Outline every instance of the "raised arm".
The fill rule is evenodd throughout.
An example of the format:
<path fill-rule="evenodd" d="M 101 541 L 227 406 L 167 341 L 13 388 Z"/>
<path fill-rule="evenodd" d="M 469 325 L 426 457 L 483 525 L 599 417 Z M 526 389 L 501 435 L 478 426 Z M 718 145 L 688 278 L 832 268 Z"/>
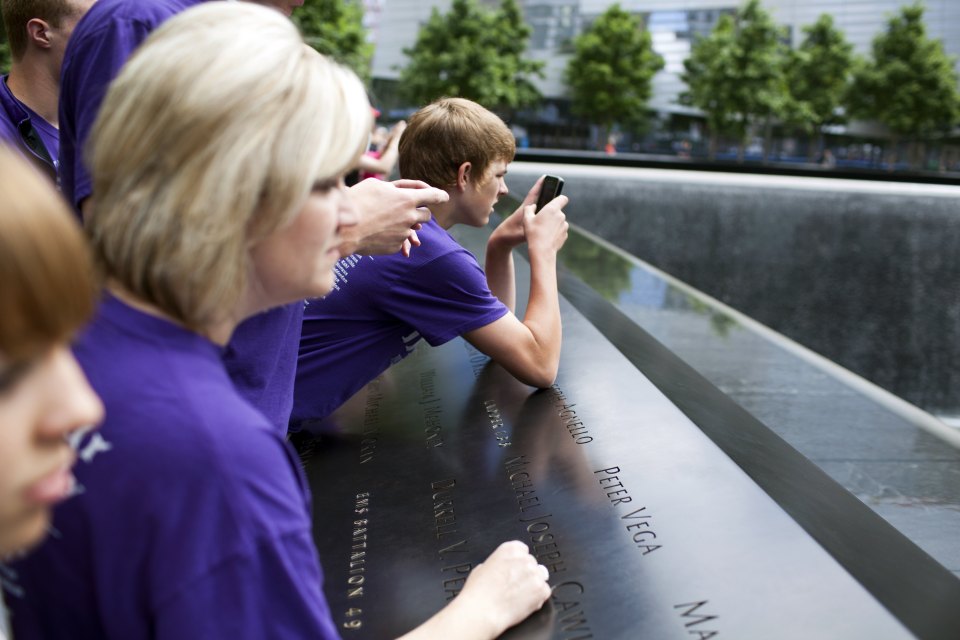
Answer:
<path fill-rule="evenodd" d="M 485 562 L 473 568 L 460 594 L 447 606 L 420 626 L 403 636 L 400 640 L 492 640 L 539 609 L 551 594 L 547 579 L 550 571 L 538 564 L 523 542 L 515 541 L 503 543 Z"/>
<path fill-rule="evenodd" d="M 398 147 L 400 138 L 406 127 L 406 122 L 401 120 L 391 129 L 389 137 L 384 146 L 379 157 L 375 157 L 368 155 L 362 155 L 358 162 L 358 168 L 363 172 L 379 174 L 387 174 L 383 177 L 388 177 L 393 170 L 398 159 Z"/>
<path fill-rule="evenodd" d="M 351 200 L 360 218 L 358 224 L 348 229 L 342 235 L 346 239 L 340 250 L 342 256 L 357 253 L 372 255 L 395 253 L 402 250 L 408 254 L 410 246 L 419 246 L 416 230 L 420 224 L 429 220 L 431 215 L 426 205 L 448 201 L 449 196 L 445 191 L 431 187 L 424 182 L 413 180 L 402 180 L 387 182 L 371 178 L 350 187 Z"/>
<path fill-rule="evenodd" d="M 537 201 L 543 180 L 542 175 L 529 191 L 518 209 L 495 229 L 488 240 L 484 268 L 490 290 L 511 312 L 515 313 L 516 303 L 515 268 L 512 253 L 513 249 L 525 242 L 524 219 L 524 208 Z"/>
<path fill-rule="evenodd" d="M 556 255 L 566 240 L 568 227 L 562 208 L 569 201 L 564 195 L 554 199 L 538 215 L 533 212 L 540 185 L 539 181 L 527 195 L 522 206 L 494 231 L 488 243 L 485 269 L 491 292 L 513 311 L 515 307 L 515 281 L 512 249 L 524 241 L 528 243 L 531 271 L 529 300 L 522 322 L 512 312 L 488 325 L 463 335 L 466 339 L 524 383 L 545 388 L 554 382 L 558 370 L 562 336 L 556 273 Z"/>

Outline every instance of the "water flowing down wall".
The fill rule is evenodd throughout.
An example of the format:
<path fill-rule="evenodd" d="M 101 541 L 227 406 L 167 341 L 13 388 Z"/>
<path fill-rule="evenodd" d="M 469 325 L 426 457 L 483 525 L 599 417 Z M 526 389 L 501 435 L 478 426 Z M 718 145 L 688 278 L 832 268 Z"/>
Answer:
<path fill-rule="evenodd" d="M 928 411 L 943 416 L 960 415 L 960 328 L 960 186 L 930 185 L 631 168 L 519 163 L 512 164 L 507 179 L 512 194 L 521 197 L 535 178 L 545 172 L 562 174 L 571 201 L 566 210 L 571 220 L 648 262 Z"/>

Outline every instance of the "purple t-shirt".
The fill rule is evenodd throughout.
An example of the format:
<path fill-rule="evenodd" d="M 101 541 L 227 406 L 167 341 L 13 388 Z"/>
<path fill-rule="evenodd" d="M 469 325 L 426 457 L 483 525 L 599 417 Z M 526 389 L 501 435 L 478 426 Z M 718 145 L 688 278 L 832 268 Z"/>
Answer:
<path fill-rule="evenodd" d="M 59 150 L 59 133 L 58 129 L 49 123 L 27 106 L 23 105 L 30 116 L 30 119 L 35 131 L 39 134 L 40 138 L 50 157 L 54 162 L 54 169 L 56 166 Z"/>
<path fill-rule="evenodd" d="M 410 353 L 421 337 L 434 347 L 465 333 L 488 325 L 506 314 L 509 309 L 489 291 L 484 273 L 474 257 L 432 219 L 418 232 L 422 245 L 407 259 L 400 254 L 373 257 L 353 256 L 339 261 L 335 271 L 336 281 L 333 292 L 323 298 L 308 301 L 305 311 L 296 376 L 292 425 L 325 417 L 371 380 Z"/>
<path fill-rule="evenodd" d="M 75 348 L 77 357 L 106 408 L 106 420 L 101 429 L 79 442 L 76 475 L 82 491 L 55 509 L 54 534 L 25 559 L 13 564 L 8 596 L 13 632 L 17 640 L 109 638 L 118 640 L 204 638 L 338 638 L 322 592 L 322 574 L 312 539 L 306 486 L 295 453 L 263 416 L 239 397 L 224 370 L 218 347 L 199 335 L 108 297 Z"/>
<path fill-rule="evenodd" d="M 129 56 L 150 33 L 167 19 L 206 0 L 99 0 L 82 19 L 73 32 L 66 51 L 62 70 L 60 104 L 61 148 L 60 180 L 65 198 L 79 211 L 79 203 L 91 195 L 92 183 L 83 161 L 83 146 L 89 135 L 108 86 Z M 263 313 L 242 323 L 236 331 L 224 355 L 224 362 L 240 393 L 262 412 L 281 434 L 286 432 L 293 400 L 293 384 L 303 304 L 299 302 Z"/>
<path fill-rule="evenodd" d="M 57 171 L 56 163 L 59 147 L 59 131 L 12 94 L 7 84 L 7 75 L 0 78 L 0 140 L 10 143 L 12 147 L 34 162 L 56 181 Z"/>
<path fill-rule="evenodd" d="M 20 139 L 19 128 L 20 123 L 29 116 L 25 111 L 22 104 L 12 93 L 7 85 L 7 76 L 5 75 L 0 78 L 0 140 L 11 143 L 16 142 Z"/>
<path fill-rule="evenodd" d="M 281 436 L 286 434 L 294 399 L 294 383 L 297 366 L 297 356 L 304 311 L 303 300 L 273 309 L 249 318 L 238 326 L 224 352 L 223 359 L 228 372 L 240 394 L 261 411 Z"/>
<path fill-rule="evenodd" d="M 109 84 L 118 74 L 124 63 L 149 34 L 170 17 L 205 0 L 98 0 L 76 26 L 67 45 L 61 71 L 60 104 L 60 183 L 65 198 L 79 212 L 79 203 L 91 195 L 92 182 L 84 162 L 84 146 L 92 129 Z"/>

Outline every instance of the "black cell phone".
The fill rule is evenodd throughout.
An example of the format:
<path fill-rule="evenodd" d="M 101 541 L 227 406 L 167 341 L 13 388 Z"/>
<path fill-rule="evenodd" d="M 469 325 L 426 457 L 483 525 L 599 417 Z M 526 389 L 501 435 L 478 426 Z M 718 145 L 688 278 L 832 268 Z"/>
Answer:
<path fill-rule="evenodd" d="M 535 213 L 537 213 L 545 206 L 555 198 L 561 194 L 564 182 L 559 176 L 547 175 L 544 178 L 536 206 Z"/>

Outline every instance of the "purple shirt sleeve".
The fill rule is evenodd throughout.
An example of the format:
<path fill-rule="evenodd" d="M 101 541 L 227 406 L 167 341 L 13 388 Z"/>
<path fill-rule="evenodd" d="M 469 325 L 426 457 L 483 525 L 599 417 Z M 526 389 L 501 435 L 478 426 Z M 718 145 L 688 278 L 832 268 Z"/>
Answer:
<path fill-rule="evenodd" d="M 293 403 L 293 390 L 304 309 L 303 301 L 299 301 L 260 313 L 244 321 L 236 328 L 223 354 L 223 361 L 238 392 L 264 415 L 282 436 L 286 433 Z"/>
<path fill-rule="evenodd" d="M 384 311 L 393 315 L 414 327 L 429 344 L 437 346 L 465 333 L 485 326 L 504 316 L 508 311 L 505 305 L 490 292 L 486 282 L 486 276 L 476 261 L 465 249 L 444 254 L 420 266 L 405 277 L 396 281 L 389 295 L 383 296 L 379 301 Z"/>
<path fill-rule="evenodd" d="M 141 21 L 126 19 L 107 21 L 97 29 L 76 34 L 71 39 L 61 72 L 60 121 L 60 179 L 64 197 L 80 212 L 79 204 L 92 193 L 92 181 L 84 160 L 84 149 L 109 85 L 131 54 L 156 26 Z"/>
<path fill-rule="evenodd" d="M 396 362 L 407 356 L 421 337 L 435 347 L 465 333 L 485 326 L 508 314 L 508 308 L 489 291 L 485 275 L 474 257 L 431 219 L 420 231 L 422 246 L 407 259 L 399 254 L 379 257 L 351 257 L 340 261 L 336 267 L 337 281 L 333 291 L 324 298 L 311 301 L 305 312 L 297 366 L 292 420 L 295 429 L 305 422 L 326 417 L 359 389 Z"/>

